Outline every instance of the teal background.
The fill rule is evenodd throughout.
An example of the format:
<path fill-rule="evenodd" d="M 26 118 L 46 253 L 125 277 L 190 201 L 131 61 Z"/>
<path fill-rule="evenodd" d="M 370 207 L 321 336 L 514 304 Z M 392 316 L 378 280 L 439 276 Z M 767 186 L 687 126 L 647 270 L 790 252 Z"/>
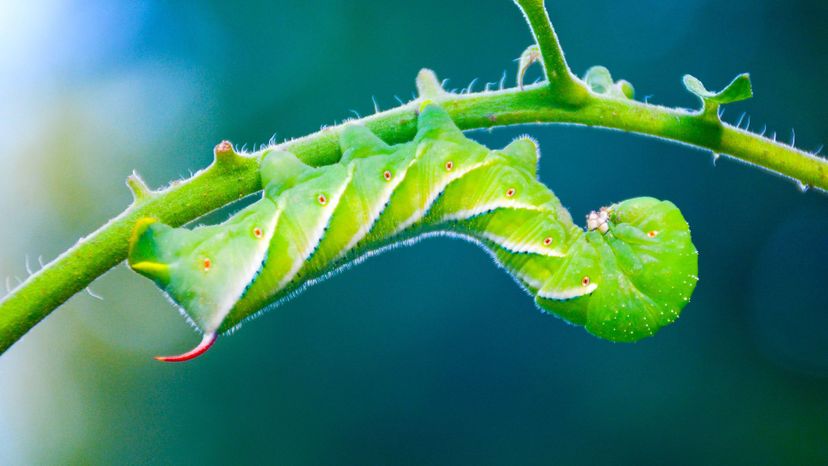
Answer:
<path fill-rule="evenodd" d="M 668 198 L 684 210 L 700 253 L 700 286 L 678 323 L 635 345 L 611 344 L 536 311 L 531 300 L 480 249 L 456 240 L 436 239 L 381 255 L 317 286 L 219 342 L 207 355 L 189 364 L 163 365 L 150 357 L 190 348 L 199 340 L 150 282 L 119 266 L 91 286 L 104 301 L 79 293 L 0 358 L 0 464 L 660 464 L 820 464 L 828 462 L 828 203 L 825 193 L 799 191 L 794 182 L 722 157 L 714 167 L 711 154 L 642 137 L 579 127 L 530 126 L 470 133 L 477 140 L 498 148 L 524 132 L 537 137 L 543 152 L 539 171 L 580 223 L 587 211 L 636 194 Z M 12 285 L 42 258 L 49 260 L 124 208 L 131 199 L 123 181 L 134 167 L 155 188 L 208 164 L 212 146 L 224 137 L 246 147 L 306 134 L 326 124 L 373 111 L 372 95 L 383 110 L 411 97 L 418 68 L 431 67 L 454 88 L 498 80 L 505 69 L 514 83 L 515 59 L 531 40 L 518 9 L 507 1 L 467 2 L 457 1 L 200 2 L 0 1 L 0 251 L 0 291 L 7 276 Z M 579 74 L 598 63 L 635 85 L 638 99 L 693 108 L 697 101 L 681 87 L 681 75 L 691 73 L 718 89 L 743 70 L 752 72 L 756 99 L 728 107 L 728 122 L 748 111 L 754 130 L 766 125 L 787 141 L 794 126 L 798 145 L 812 151 L 826 141 L 826 56 L 828 7 L 824 1 L 598 0 L 587 2 L 548 2 L 572 68 Z"/>

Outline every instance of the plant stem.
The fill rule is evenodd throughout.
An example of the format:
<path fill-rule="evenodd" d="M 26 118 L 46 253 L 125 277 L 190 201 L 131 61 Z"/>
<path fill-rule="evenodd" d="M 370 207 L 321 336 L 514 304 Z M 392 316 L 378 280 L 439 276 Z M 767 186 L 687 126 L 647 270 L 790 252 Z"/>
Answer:
<path fill-rule="evenodd" d="M 416 112 L 422 98 L 428 98 L 444 107 L 462 130 L 529 123 L 568 123 L 622 130 L 684 143 L 734 157 L 798 180 L 803 185 L 828 190 L 828 161 L 788 146 L 725 124 L 703 112 L 693 113 L 592 93 L 569 70 L 542 0 L 515 0 L 524 13 L 539 45 L 548 82 L 526 88 L 460 95 L 444 92 L 432 71 L 423 70 L 416 81 L 421 98 L 396 108 L 358 120 L 390 144 L 412 139 L 416 130 Z M 224 144 L 217 146 L 214 163 L 184 182 L 176 183 L 161 192 L 151 192 L 135 174 L 127 182 L 134 195 L 134 203 L 121 214 L 78 243 L 28 279 L 0 301 L 0 354 L 71 296 L 84 289 L 95 279 L 126 258 L 129 238 L 134 224 L 142 217 L 154 217 L 172 226 L 179 226 L 260 189 L 259 165 L 263 152 L 241 157 Z M 343 124 L 279 145 L 274 149 L 291 151 L 308 164 L 319 166 L 335 163 L 340 159 L 339 137 Z"/>
<path fill-rule="evenodd" d="M 695 113 L 655 106 L 633 101 L 593 95 L 579 108 L 560 107 L 554 103 L 553 90 L 545 84 L 519 89 L 461 95 L 443 93 L 434 100 L 446 109 L 462 130 L 531 123 L 565 123 L 601 127 L 633 132 L 684 143 L 734 157 L 796 179 L 806 185 L 828 190 L 828 161 L 796 149 L 718 122 L 712 122 Z M 139 190 L 135 201 L 128 209 L 74 246 L 24 282 L 0 302 L 0 354 L 7 349 L 37 323 L 74 294 L 84 289 L 96 278 L 126 258 L 128 239 L 135 221 L 147 215 L 174 226 L 181 225 L 260 189 L 258 167 L 262 152 L 222 162 L 221 158 L 188 180 L 173 185 L 163 191 L 147 193 Z M 318 166 L 336 163 L 340 156 L 338 138 L 343 124 L 278 145 L 278 149 L 291 151 L 307 163 Z M 412 139 L 416 130 L 418 100 L 396 108 L 358 120 L 390 144 Z"/>
<path fill-rule="evenodd" d="M 541 52 L 545 75 L 550 87 L 556 90 L 553 99 L 560 100 L 563 104 L 580 105 L 588 96 L 588 91 L 581 81 L 571 73 L 546 9 L 543 0 L 514 0 L 522 11 L 532 31 Z"/>

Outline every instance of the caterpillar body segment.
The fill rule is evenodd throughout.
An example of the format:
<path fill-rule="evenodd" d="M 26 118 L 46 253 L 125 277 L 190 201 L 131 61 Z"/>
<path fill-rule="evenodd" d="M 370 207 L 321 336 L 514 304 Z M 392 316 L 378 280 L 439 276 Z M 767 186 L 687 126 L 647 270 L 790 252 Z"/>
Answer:
<path fill-rule="evenodd" d="M 341 133 L 342 159 L 338 164 L 315 168 L 306 165 L 289 152 L 273 151 L 264 156 L 261 169 L 263 197 L 221 225 L 174 229 L 148 218 L 137 223 L 130 245 L 129 263 L 134 270 L 154 280 L 205 335 L 212 336 L 225 331 L 311 283 L 372 252 L 426 235 L 444 233 L 464 237 L 482 245 L 534 298 L 539 307 L 608 340 L 635 342 L 676 319 L 696 286 L 697 256 L 687 223 L 673 203 L 649 198 L 634 198 L 590 214 L 587 232 L 574 225 L 570 215 L 550 189 L 537 180 L 537 145 L 529 138 L 520 138 L 502 150 L 491 150 L 465 137 L 441 107 L 427 103 L 419 114 L 417 135 L 410 143 L 388 146 L 363 126 L 349 126 Z"/>

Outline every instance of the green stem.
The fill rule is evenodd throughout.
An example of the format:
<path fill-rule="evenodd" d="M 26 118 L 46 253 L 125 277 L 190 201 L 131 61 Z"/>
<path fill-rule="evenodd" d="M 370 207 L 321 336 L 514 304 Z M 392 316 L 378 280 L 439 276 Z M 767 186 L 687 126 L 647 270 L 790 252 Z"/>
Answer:
<path fill-rule="evenodd" d="M 699 114 L 645 104 L 639 102 L 592 95 L 578 108 L 562 108 L 554 103 L 553 90 L 545 85 L 536 85 L 521 91 L 517 89 L 462 95 L 444 93 L 432 100 L 444 106 L 463 130 L 530 123 L 566 123 L 608 128 L 638 133 L 684 143 L 735 157 L 798 180 L 804 184 L 828 191 L 828 161 L 783 144 L 704 118 Z M 53 310 L 76 293 L 83 290 L 96 278 L 126 258 L 128 239 L 135 222 L 142 217 L 151 216 L 173 226 L 181 225 L 260 189 L 258 166 L 261 153 L 229 160 L 219 158 L 209 167 L 183 182 L 177 183 L 161 192 L 144 192 L 134 177 L 129 184 L 137 191 L 135 202 L 120 215 L 84 239 L 28 279 L 0 302 L 0 354 L 4 351 Z M 410 140 L 415 132 L 418 100 L 405 105 L 359 120 L 390 144 Z M 337 162 L 340 156 L 338 139 L 342 124 L 280 145 L 279 149 L 291 151 L 308 163 L 319 166 Z"/>
<path fill-rule="evenodd" d="M 550 86 L 556 90 L 552 98 L 569 105 L 580 105 L 588 96 L 588 91 L 581 81 L 571 73 L 544 4 L 544 0 L 514 0 L 524 14 L 540 49 L 545 75 Z"/>

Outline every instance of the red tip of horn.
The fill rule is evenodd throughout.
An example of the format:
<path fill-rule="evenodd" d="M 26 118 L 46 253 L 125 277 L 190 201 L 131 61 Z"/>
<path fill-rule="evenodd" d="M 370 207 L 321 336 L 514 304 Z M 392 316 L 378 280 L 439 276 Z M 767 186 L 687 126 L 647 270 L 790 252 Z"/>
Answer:
<path fill-rule="evenodd" d="M 183 354 L 172 356 L 157 356 L 153 359 L 164 362 L 182 362 L 194 359 L 207 351 L 215 342 L 217 338 L 217 334 L 213 333 L 205 334 L 201 342 L 193 349 Z"/>

